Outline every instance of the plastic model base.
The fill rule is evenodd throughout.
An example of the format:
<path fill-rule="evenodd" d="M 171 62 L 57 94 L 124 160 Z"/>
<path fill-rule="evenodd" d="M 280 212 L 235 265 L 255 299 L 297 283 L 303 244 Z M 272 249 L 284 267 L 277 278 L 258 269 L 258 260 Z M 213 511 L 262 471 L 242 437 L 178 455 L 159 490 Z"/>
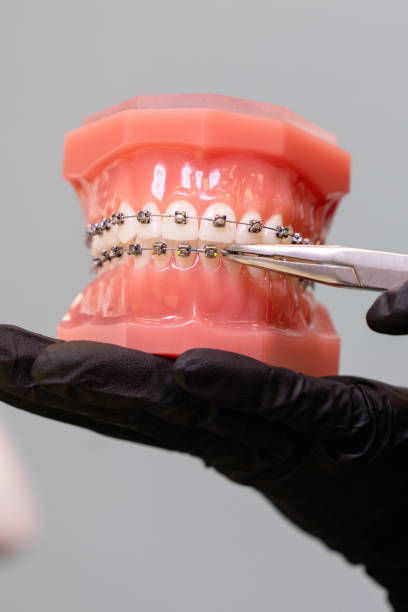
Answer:
<path fill-rule="evenodd" d="M 72 329 L 63 326 L 59 327 L 59 338 L 67 340 L 90 340 L 111 343 L 169 357 L 174 357 L 191 348 L 208 347 L 244 354 L 269 364 L 289 368 L 316 376 L 332 375 L 338 372 L 339 340 L 334 331 L 327 333 L 291 334 L 266 327 L 262 329 L 255 328 L 244 331 L 239 328 L 215 326 L 211 327 L 195 321 L 175 326 L 152 327 L 141 324 L 122 322 L 111 324 L 84 323 Z M 323 312 L 323 318 L 328 314 Z"/>
<path fill-rule="evenodd" d="M 298 280 L 217 259 L 208 259 L 203 253 L 191 252 L 187 258 L 176 246 L 186 243 L 194 249 L 213 243 L 220 251 L 226 243 L 275 242 L 282 240 L 272 228 L 284 226 L 309 238 L 311 242 L 323 241 L 342 195 L 348 191 L 349 155 L 338 147 L 333 136 L 280 107 L 215 96 L 142 96 L 91 118 L 66 136 L 64 174 L 78 193 L 87 223 L 94 227 L 90 246 L 94 257 L 104 260 L 94 280 L 77 296 L 58 328 L 58 337 L 67 340 L 85 339 L 113 343 L 157 354 L 175 356 L 193 347 L 212 348 L 242 353 L 268 363 L 317 375 L 330 375 L 338 372 L 339 340 L 326 309 L 317 303 L 311 290 Z M 160 240 L 171 249 L 159 255 L 153 246 Z M 109 257 L 116 249 L 129 250 L 133 256 Z M 138 243 L 145 249 L 134 258 L 130 245 Z M 262 224 L 255 234 L 248 230 L 254 219 Z M 117 212 L 123 215 L 124 221 L 111 223 Z"/>

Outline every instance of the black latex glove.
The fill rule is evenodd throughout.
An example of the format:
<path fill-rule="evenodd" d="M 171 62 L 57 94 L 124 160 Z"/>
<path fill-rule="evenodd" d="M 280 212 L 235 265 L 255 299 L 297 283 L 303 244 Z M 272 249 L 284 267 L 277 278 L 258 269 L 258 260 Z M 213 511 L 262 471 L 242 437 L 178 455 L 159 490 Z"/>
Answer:
<path fill-rule="evenodd" d="M 86 427 L 98 432 L 146 444 L 192 454 L 234 481 L 253 487 L 262 493 L 289 519 L 345 556 L 350 562 L 363 564 L 370 575 L 387 589 L 395 610 L 408 611 L 408 390 L 389 386 L 379 382 L 350 377 L 313 378 L 284 369 L 272 367 L 240 355 L 207 349 L 191 350 L 173 360 L 111 345 L 88 342 L 59 342 L 10 326 L 0 326 L 0 400 L 34 413 Z M 399 291 L 381 296 L 367 314 L 370 326 L 381 331 L 408 332 L 408 284 Z"/>

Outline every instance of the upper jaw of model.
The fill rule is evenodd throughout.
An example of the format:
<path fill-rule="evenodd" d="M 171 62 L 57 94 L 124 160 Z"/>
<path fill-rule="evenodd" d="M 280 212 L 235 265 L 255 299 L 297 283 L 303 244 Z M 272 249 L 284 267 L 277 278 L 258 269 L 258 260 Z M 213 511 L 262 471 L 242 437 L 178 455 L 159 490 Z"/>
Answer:
<path fill-rule="evenodd" d="M 196 160 L 193 155 L 184 154 L 182 161 L 178 155 L 163 151 L 140 155 L 132 159 L 122 160 L 105 170 L 96 190 L 91 193 L 86 204 L 92 255 L 98 263 L 97 270 L 103 272 L 127 260 L 122 254 L 129 251 L 129 245 L 140 244 L 141 250 L 131 249 L 136 269 L 144 268 L 152 260 L 160 270 L 171 265 L 184 269 L 199 265 L 210 271 L 224 265 L 228 271 L 237 274 L 242 266 L 223 261 L 221 257 L 208 257 L 204 251 L 206 245 L 215 245 L 219 253 L 228 243 L 277 243 L 284 239 L 321 241 L 327 228 L 327 206 L 316 208 L 317 199 L 293 171 L 258 160 L 224 156 L 209 160 Z M 166 252 L 155 256 L 153 245 L 159 242 L 166 243 Z M 144 170 L 143 176 L 133 182 L 120 178 L 137 176 L 141 164 Z M 260 270 L 249 268 L 248 272 L 254 278 L 265 277 Z M 113 193 L 106 199 L 100 195 L 109 191 Z M 179 250 L 179 245 L 186 245 L 189 249 Z M 115 251 L 121 257 L 115 257 L 114 247 L 120 247 Z"/>
<path fill-rule="evenodd" d="M 67 135 L 64 173 L 79 195 L 88 227 L 88 242 L 96 264 L 97 278 L 77 296 L 59 328 L 60 338 L 101 340 L 173 356 L 196 345 L 242 352 L 265 361 L 321 375 L 336 372 L 338 360 L 338 338 L 326 311 L 297 280 L 226 261 L 220 255 L 224 246 L 231 243 L 275 243 L 284 240 L 323 242 L 338 203 L 348 188 L 349 156 L 335 145 L 335 138 L 282 108 L 213 96 L 157 97 L 146 99 L 142 97 L 88 120 L 84 127 Z M 306 356 L 311 349 L 316 361 Z"/>

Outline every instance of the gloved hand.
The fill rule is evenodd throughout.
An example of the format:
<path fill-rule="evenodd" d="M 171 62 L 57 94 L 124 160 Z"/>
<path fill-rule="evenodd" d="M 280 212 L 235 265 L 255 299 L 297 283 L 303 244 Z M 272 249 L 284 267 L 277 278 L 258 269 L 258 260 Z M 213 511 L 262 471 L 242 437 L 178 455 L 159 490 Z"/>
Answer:
<path fill-rule="evenodd" d="M 397 612 L 408 610 L 408 390 L 354 377 L 313 378 L 285 369 L 270 366 L 241 355 L 208 349 L 191 350 L 173 360 L 111 345 L 91 342 L 60 342 L 10 326 L 0 326 L 0 400 L 34 413 L 86 427 L 100 433 L 197 456 L 231 480 L 257 489 L 294 523 L 341 553 L 352 563 L 363 564 L 370 575 L 388 590 L 390 600 Z M 398 291 L 382 295 L 370 310 L 366 318 L 372 328 L 389 333 L 408 333 L 408 283 Z"/>

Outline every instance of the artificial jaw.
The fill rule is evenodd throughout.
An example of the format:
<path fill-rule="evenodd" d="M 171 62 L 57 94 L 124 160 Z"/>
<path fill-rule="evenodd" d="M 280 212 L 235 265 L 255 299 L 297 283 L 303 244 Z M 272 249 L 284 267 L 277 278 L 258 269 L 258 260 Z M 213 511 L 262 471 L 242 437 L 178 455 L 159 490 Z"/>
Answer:
<path fill-rule="evenodd" d="M 248 152 L 213 153 L 191 148 L 152 147 L 148 150 L 135 150 L 111 160 L 85 180 L 75 182 L 89 227 L 98 227 L 88 241 L 96 263 L 97 278 L 77 296 L 59 328 L 59 337 L 66 339 L 92 339 L 116 343 L 160 354 L 174 355 L 193 347 L 210 347 L 244 353 L 265 361 L 317 374 L 333 373 L 337 370 L 338 340 L 327 313 L 299 280 L 226 261 L 221 256 L 222 247 L 231 243 L 276 243 L 287 239 L 276 228 L 286 228 L 286 234 L 298 233 L 312 242 L 324 241 L 338 199 L 326 199 L 314 189 L 289 165 Z"/>

